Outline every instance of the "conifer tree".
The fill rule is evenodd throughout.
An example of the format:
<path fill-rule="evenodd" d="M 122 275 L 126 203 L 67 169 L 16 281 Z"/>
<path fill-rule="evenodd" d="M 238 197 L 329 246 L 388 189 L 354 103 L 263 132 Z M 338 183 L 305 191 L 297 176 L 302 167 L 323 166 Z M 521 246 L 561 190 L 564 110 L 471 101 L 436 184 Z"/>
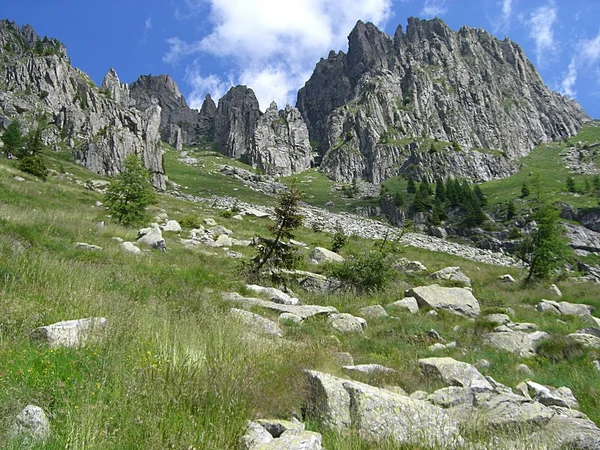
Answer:
<path fill-rule="evenodd" d="M 506 206 L 507 204 L 507 211 L 506 220 L 511 220 L 516 214 L 516 209 L 515 204 L 513 200 L 508 200 Z"/>
<path fill-rule="evenodd" d="M 10 153 L 17 157 L 22 157 L 22 151 L 21 149 L 22 145 L 22 135 L 19 122 L 15 119 L 10 123 L 0 139 L 1 139 L 4 145 L 4 151 L 7 155 Z"/>
<path fill-rule="evenodd" d="M 475 185 L 473 188 L 473 194 L 478 201 L 479 202 L 480 206 L 485 207 L 487 204 L 487 198 L 485 195 L 482 191 L 479 185 Z"/>
<path fill-rule="evenodd" d="M 529 196 L 530 195 L 530 191 L 529 187 L 526 182 L 523 182 L 521 190 L 521 197 L 524 198 Z"/>
<path fill-rule="evenodd" d="M 412 177 L 410 177 L 409 176 L 408 181 L 406 192 L 410 194 L 414 194 L 416 191 L 416 186 L 414 181 Z"/>
<path fill-rule="evenodd" d="M 425 204 L 421 194 L 420 190 L 417 190 L 415 193 L 412 205 L 411 204 L 411 209 L 413 213 L 423 212 L 425 209 Z"/>
<path fill-rule="evenodd" d="M 444 202 L 446 199 L 446 190 L 443 182 L 439 177 L 436 181 L 435 199 L 439 202 Z"/>

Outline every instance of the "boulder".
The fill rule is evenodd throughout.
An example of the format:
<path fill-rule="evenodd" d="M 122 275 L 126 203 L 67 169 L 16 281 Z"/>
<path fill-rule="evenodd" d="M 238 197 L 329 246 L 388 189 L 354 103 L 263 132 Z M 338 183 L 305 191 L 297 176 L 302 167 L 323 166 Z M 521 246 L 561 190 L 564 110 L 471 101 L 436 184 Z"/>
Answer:
<path fill-rule="evenodd" d="M 388 315 L 384 308 L 380 305 L 374 305 L 365 307 L 359 309 L 359 315 L 369 318 L 376 318 L 387 317 Z"/>
<path fill-rule="evenodd" d="M 401 258 L 392 266 L 397 270 L 404 273 L 411 274 L 423 273 L 428 271 L 427 267 L 419 261 L 412 261 L 406 258 Z"/>
<path fill-rule="evenodd" d="M 14 438 L 22 440 L 25 445 L 29 448 L 29 445 L 36 441 L 44 441 L 50 436 L 50 423 L 43 409 L 37 406 L 31 405 L 27 405 L 16 418 L 10 434 Z"/>
<path fill-rule="evenodd" d="M 233 231 L 223 226 L 219 225 L 212 227 L 208 229 L 208 232 L 213 236 L 218 236 L 216 237 L 223 235 L 231 236 L 233 233 Z"/>
<path fill-rule="evenodd" d="M 122 250 L 127 253 L 135 254 L 139 254 L 142 252 L 141 251 L 134 243 L 130 242 L 121 242 L 120 245 L 121 250 Z"/>
<path fill-rule="evenodd" d="M 499 280 L 505 283 L 516 283 L 516 280 L 510 274 L 506 274 L 499 277 Z"/>
<path fill-rule="evenodd" d="M 249 422 L 246 429 L 246 433 L 240 438 L 240 446 L 242 450 L 322 450 L 321 444 L 322 438 L 320 434 L 304 430 L 304 425 L 296 421 L 292 422 L 281 420 L 267 420 L 261 419 L 254 422 Z"/>
<path fill-rule="evenodd" d="M 363 364 L 359 365 L 346 365 L 342 367 L 345 371 L 352 372 L 356 372 L 368 374 L 381 373 L 396 373 L 396 370 L 384 366 L 379 364 Z"/>
<path fill-rule="evenodd" d="M 428 401 L 443 408 L 451 408 L 460 405 L 473 405 L 474 399 L 474 392 L 469 388 L 454 386 L 450 386 L 435 391 L 427 397 Z"/>
<path fill-rule="evenodd" d="M 403 299 L 386 305 L 387 308 L 396 308 L 408 310 L 409 312 L 414 314 L 419 311 L 419 306 L 417 300 L 413 297 L 406 297 Z"/>
<path fill-rule="evenodd" d="M 563 415 L 556 414 L 550 420 L 544 428 L 531 434 L 530 438 L 532 442 L 548 442 L 552 449 L 594 450 L 600 449 L 600 430 L 592 421 L 584 419 L 568 417 Z"/>
<path fill-rule="evenodd" d="M 298 324 L 302 323 L 303 319 L 299 316 L 295 314 L 289 313 L 285 313 L 285 312 L 280 314 L 278 318 L 278 322 L 281 324 L 287 322 L 292 322 L 296 324 Z"/>
<path fill-rule="evenodd" d="M 281 313 L 291 313 L 303 319 L 303 320 L 313 316 L 320 315 L 328 316 L 331 314 L 339 313 L 337 309 L 330 306 L 308 305 L 284 305 L 256 298 L 252 298 L 244 297 L 236 293 L 232 293 L 223 295 L 224 300 L 237 303 L 240 303 L 250 307 L 260 307 Z"/>
<path fill-rule="evenodd" d="M 243 310 L 232 308 L 230 312 L 242 325 L 250 331 L 256 334 L 279 337 L 283 337 L 283 332 L 279 326 L 274 322 L 257 314 Z"/>
<path fill-rule="evenodd" d="M 590 349 L 600 349 L 600 338 L 596 336 L 591 334 L 581 333 L 577 332 L 577 333 L 570 334 L 566 336 L 574 341 L 578 342 L 584 347 Z"/>
<path fill-rule="evenodd" d="M 558 297 L 562 297 L 562 293 L 556 284 L 553 284 L 549 286 L 548 291 L 552 294 L 557 296 Z"/>
<path fill-rule="evenodd" d="M 206 218 L 202 221 L 208 226 L 216 226 L 217 224 L 215 220 L 211 218 Z"/>
<path fill-rule="evenodd" d="M 262 218 L 269 217 L 270 214 L 266 212 L 253 208 L 245 208 L 242 213 L 242 214 L 252 216 L 259 218 Z"/>
<path fill-rule="evenodd" d="M 571 390 L 567 387 L 561 387 L 557 388 L 549 386 L 545 386 L 531 381 L 527 381 L 526 384 L 528 388 L 530 396 L 535 400 L 546 406 L 554 406 L 577 409 L 579 405 Z"/>
<path fill-rule="evenodd" d="M 222 235 L 219 235 L 215 242 L 221 247 L 231 247 L 233 244 L 232 240 L 229 236 L 225 234 L 220 234 Z"/>
<path fill-rule="evenodd" d="M 495 313 L 497 314 L 489 314 L 484 317 L 484 319 L 490 322 L 492 322 L 498 325 L 508 325 L 512 324 L 512 322 L 509 316 L 505 314 Z"/>
<path fill-rule="evenodd" d="M 342 366 L 353 366 L 354 364 L 354 359 L 352 355 L 350 353 L 346 352 L 334 352 L 332 355 L 333 360 L 339 365 Z"/>
<path fill-rule="evenodd" d="M 48 345 L 52 348 L 62 347 L 77 348 L 90 343 L 96 342 L 104 336 L 106 330 L 107 322 L 106 318 L 87 318 L 83 319 L 65 321 L 37 328 L 30 333 L 30 340 Z"/>
<path fill-rule="evenodd" d="M 535 308 L 540 312 L 549 312 L 561 315 L 575 315 L 577 316 L 590 314 L 594 309 L 591 305 L 583 304 L 575 304 L 567 302 L 559 302 L 548 300 L 542 300 Z"/>
<path fill-rule="evenodd" d="M 168 220 L 165 225 L 162 226 L 163 231 L 168 232 L 181 232 L 182 228 L 179 223 L 175 220 Z"/>
<path fill-rule="evenodd" d="M 529 358 L 536 355 L 536 348 L 538 342 L 549 337 L 548 333 L 539 331 L 528 333 L 520 331 L 513 331 L 509 330 L 508 332 L 498 332 L 488 333 L 483 336 L 483 342 L 488 345 L 498 349 L 513 353 L 522 358 Z"/>
<path fill-rule="evenodd" d="M 493 389 L 488 380 L 474 367 L 467 363 L 458 361 L 452 358 L 445 357 L 433 358 L 420 359 L 418 362 L 423 373 L 427 378 L 438 379 L 450 386 L 455 386 L 469 388 L 474 392 L 492 391 Z"/>
<path fill-rule="evenodd" d="M 166 243 L 163 237 L 162 238 L 162 233 L 157 224 L 153 224 L 153 226 L 148 228 L 140 229 L 137 234 L 137 243 L 140 245 L 145 246 L 159 250 L 166 251 Z"/>
<path fill-rule="evenodd" d="M 333 313 L 328 318 L 327 322 L 332 328 L 341 333 L 362 332 L 367 325 L 366 321 L 362 317 L 357 317 L 347 313 Z"/>
<path fill-rule="evenodd" d="M 102 250 L 102 247 L 86 243 L 76 243 L 75 246 L 77 249 L 89 251 L 98 251 Z"/>
<path fill-rule="evenodd" d="M 477 317 L 480 313 L 480 306 L 478 301 L 471 292 L 463 288 L 447 288 L 434 284 L 435 285 L 418 287 L 406 291 L 406 297 L 415 297 L 420 307 L 428 307 L 434 309 L 441 309 L 460 316 L 471 317 Z"/>
<path fill-rule="evenodd" d="M 287 274 L 294 278 L 303 289 L 312 293 L 331 293 L 336 291 L 341 288 L 342 282 L 334 278 L 329 278 L 323 275 L 305 271 L 297 270 L 292 271 L 283 271 Z"/>
<path fill-rule="evenodd" d="M 524 397 L 516 395 L 505 394 L 493 395 L 490 399 L 479 404 L 477 410 L 479 417 L 483 419 L 488 426 L 494 428 L 503 428 L 507 430 L 514 430 L 525 425 L 540 426 L 546 425 L 555 414 L 553 410 L 537 402 L 532 402 Z"/>
<path fill-rule="evenodd" d="M 246 285 L 246 289 L 269 298 L 272 302 L 279 303 L 289 305 L 293 305 L 298 304 L 299 300 L 296 298 L 289 295 L 278 289 L 270 287 L 264 287 L 256 285 Z"/>
<path fill-rule="evenodd" d="M 456 281 L 464 284 L 467 286 L 471 286 L 471 282 L 470 278 L 465 275 L 459 267 L 447 267 L 431 274 L 431 278 L 435 280 Z"/>
<path fill-rule="evenodd" d="M 309 260 L 314 263 L 318 264 L 326 262 L 342 262 L 346 260 L 341 256 L 336 253 L 324 248 L 320 247 L 315 247 L 309 255 Z"/>

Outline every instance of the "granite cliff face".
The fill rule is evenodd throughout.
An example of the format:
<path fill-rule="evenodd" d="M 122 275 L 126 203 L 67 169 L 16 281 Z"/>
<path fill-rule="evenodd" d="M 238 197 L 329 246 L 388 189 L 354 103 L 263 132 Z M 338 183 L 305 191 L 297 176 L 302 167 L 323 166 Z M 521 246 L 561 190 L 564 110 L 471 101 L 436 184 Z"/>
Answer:
<path fill-rule="evenodd" d="M 162 140 L 180 150 L 184 145 L 191 145 L 208 138 L 212 138 L 213 132 L 212 124 L 216 107 L 210 96 L 207 96 L 200 112 L 196 110 L 189 108 L 177 85 L 169 75 L 160 75 L 156 76 L 144 75 L 130 85 L 132 104 L 142 111 L 157 103 L 161 108 L 160 132 Z"/>
<path fill-rule="evenodd" d="M 571 136 L 589 118 L 577 103 L 548 89 L 519 46 L 507 39 L 501 41 L 482 30 L 463 27 L 456 33 L 439 19 L 425 21 L 410 18 L 406 32 L 400 26 L 393 37 L 382 32 L 372 24 L 359 21 L 349 36 L 349 54 L 332 52 L 318 63 L 312 76 L 298 94 L 297 104 L 308 126 L 311 139 L 320 142 L 319 151 L 324 156 L 322 170 L 337 181 L 351 181 L 355 176 L 377 183 L 391 176 L 408 173 L 418 178 L 440 174 L 486 180 L 507 176 L 516 169 L 515 159 L 525 155 L 537 144 Z"/>
<path fill-rule="evenodd" d="M 71 148 L 77 161 L 86 167 L 100 174 L 112 176 L 119 172 L 124 158 L 132 152 L 139 155 L 152 175 L 154 186 L 164 188 L 166 179 L 163 168 L 159 134 L 160 108 L 157 104 L 143 111 L 131 108 L 128 87 L 120 82 L 116 73 L 111 69 L 105 78 L 100 90 L 86 74 L 71 66 L 64 47 L 58 40 L 45 38 L 41 40 L 30 26 L 20 27 L 3 19 L 0 23 L 0 115 L 10 119 L 17 118 L 26 130 L 41 122 L 45 127 L 43 138 L 46 143 L 60 147 Z"/>
<path fill-rule="evenodd" d="M 274 101 L 263 115 L 259 118 L 255 128 L 253 145 L 249 154 L 249 159 L 253 167 L 257 167 L 266 173 L 279 176 L 288 176 L 294 173 L 298 173 L 311 168 L 314 163 L 313 152 L 310 144 L 308 130 L 299 111 L 295 108 L 288 106 L 283 110 L 279 111 L 276 103 Z"/>

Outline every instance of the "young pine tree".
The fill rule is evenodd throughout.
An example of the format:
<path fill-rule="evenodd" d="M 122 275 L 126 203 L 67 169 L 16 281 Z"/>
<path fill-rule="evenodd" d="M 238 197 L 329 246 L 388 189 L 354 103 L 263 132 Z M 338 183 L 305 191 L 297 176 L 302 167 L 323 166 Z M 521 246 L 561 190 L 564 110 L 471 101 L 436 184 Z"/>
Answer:
<path fill-rule="evenodd" d="M 530 191 L 529 187 L 526 182 L 523 182 L 521 190 L 521 197 L 524 198 L 529 196 L 530 195 Z"/>
<path fill-rule="evenodd" d="M 508 200 L 506 205 L 507 209 L 506 220 L 511 220 L 516 214 L 516 208 L 515 204 L 513 200 Z"/>
<path fill-rule="evenodd" d="M 575 180 L 572 176 L 569 176 L 566 181 L 567 188 L 569 192 L 574 193 L 577 191 Z"/>
<path fill-rule="evenodd" d="M 146 207 L 155 201 L 156 197 L 150 179 L 150 175 L 143 165 L 142 161 L 133 153 L 126 157 L 123 163 L 122 171 L 111 183 L 104 197 L 104 203 L 111 215 L 112 219 L 124 225 L 133 225 L 143 223 L 147 218 Z"/>
<path fill-rule="evenodd" d="M 293 184 L 281 193 L 278 204 L 275 208 L 275 224 L 268 227 L 273 237 L 269 238 L 258 236 L 257 254 L 251 259 L 248 269 L 247 274 L 250 281 L 255 281 L 261 278 L 263 268 L 268 272 L 273 282 L 285 284 L 285 278 L 280 269 L 293 269 L 297 266 L 299 258 L 294 247 L 282 241 L 292 239 L 294 230 L 302 224 L 302 217 L 299 212 L 299 203 L 303 193 Z"/>
<path fill-rule="evenodd" d="M 446 199 L 446 190 L 443 182 L 439 177 L 436 181 L 435 198 L 437 202 L 443 203 Z"/>
<path fill-rule="evenodd" d="M 417 213 L 422 212 L 425 210 L 425 206 L 426 206 L 424 201 L 420 190 L 417 190 L 415 193 L 412 205 L 411 204 L 411 209 L 413 213 Z"/>
<path fill-rule="evenodd" d="M 529 271 L 525 281 L 528 282 L 534 279 L 545 279 L 549 278 L 557 271 L 563 267 L 569 255 L 570 250 L 564 228 L 560 222 L 559 217 L 559 211 L 557 207 L 548 203 L 542 202 L 532 217 L 537 223 L 537 229 L 531 232 L 527 239 L 523 242 L 519 253 L 524 262 L 529 263 Z"/>
<path fill-rule="evenodd" d="M 487 198 L 483 192 L 482 191 L 479 185 L 475 185 L 473 188 L 473 194 L 479 203 L 481 207 L 485 207 L 487 204 Z"/>
<path fill-rule="evenodd" d="M 17 157 L 22 157 L 22 135 L 19 122 L 15 119 L 10 123 L 0 139 L 1 139 L 4 145 L 4 150 L 7 155 L 10 153 Z"/>
<path fill-rule="evenodd" d="M 408 180 L 406 192 L 410 194 L 412 194 L 416 193 L 416 186 L 414 181 L 412 177 L 409 177 Z"/>

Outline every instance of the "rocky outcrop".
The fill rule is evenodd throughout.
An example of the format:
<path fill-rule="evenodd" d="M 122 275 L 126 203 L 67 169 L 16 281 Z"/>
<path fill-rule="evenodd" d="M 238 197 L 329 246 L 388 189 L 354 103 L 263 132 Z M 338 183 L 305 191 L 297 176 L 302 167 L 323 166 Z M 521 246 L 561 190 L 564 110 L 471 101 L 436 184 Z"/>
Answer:
<path fill-rule="evenodd" d="M 434 310 L 439 309 L 444 310 L 456 315 L 468 317 L 477 317 L 480 313 L 480 306 L 478 301 L 469 290 L 461 288 L 448 288 L 435 285 L 416 287 L 406 291 L 406 296 L 415 298 L 420 306 L 427 307 Z"/>
<path fill-rule="evenodd" d="M 258 101 L 253 91 L 245 86 L 237 86 L 230 89 L 219 101 L 215 117 L 214 130 L 216 143 L 220 152 L 231 158 L 239 158 L 247 156 L 252 147 L 253 138 L 257 122 L 261 114 Z"/>
<path fill-rule="evenodd" d="M 184 145 L 189 145 L 195 143 L 203 137 L 211 137 L 211 128 L 205 129 L 199 125 L 210 111 L 210 107 L 207 106 L 204 116 L 196 110 L 189 108 L 177 85 L 169 75 L 160 75 L 156 76 L 142 75 L 135 82 L 131 84 L 130 91 L 131 98 L 136 107 L 140 109 L 146 109 L 157 103 L 161 108 L 160 131 L 161 139 L 179 150 Z M 208 97 L 205 102 L 210 101 Z M 211 118 L 214 118 L 214 113 Z"/>
<path fill-rule="evenodd" d="M 105 334 L 108 321 L 104 318 L 87 318 L 83 319 L 65 321 L 37 328 L 30 333 L 30 339 L 35 342 L 45 344 L 53 348 L 63 347 L 76 348 L 80 347 L 90 342 L 96 342 L 102 338 Z"/>
<path fill-rule="evenodd" d="M 508 39 L 501 41 L 482 30 L 463 27 L 455 33 L 441 19 L 425 20 L 410 18 L 406 32 L 400 26 L 393 37 L 382 32 L 372 24 L 359 21 L 349 36 L 348 54 L 332 52 L 318 63 L 313 74 L 298 94 L 297 104 L 308 126 L 311 139 L 320 142 L 319 152 L 324 155 L 322 169 L 328 176 L 341 181 L 350 181 L 356 176 L 377 182 L 394 175 L 409 173 L 418 179 L 452 175 L 484 180 L 507 176 L 517 168 L 513 159 L 525 155 L 537 144 L 573 135 L 588 117 L 577 103 L 548 89 L 519 46 Z"/>
<path fill-rule="evenodd" d="M 274 101 L 258 121 L 254 133 L 254 142 L 249 153 L 248 158 L 251 165 L 270 175 L 287 176 L 310 169 L 314 162 L 309 137 L 308 130 L 300 113 L 297 109 L 288 105 L 284 110 L 278 111 L 277 105 Z"/>
<path fill-rule="evenodd" d="M 45 38 L 41 40 L 29 25 L 19 28 L 15 23 L 0 20 L 0 104 L 0 116 L 19 120 L 25 131 L 32 129 L 44 117 L 46 126 L 42 136 L 45 143 L 72 149 L 77 162 L 100 174 L 112 176 L 120 172 L 122 161 L 132 152 L 138 154 L 151 174 L 155 186 L 164 190 L 165 179 L 160 148 L 160 107 L 155 105 L 143 111 L 130 107 L 128 87 L 120 82 L 116 73 L 111 69 L 105 78 L 102 88 L 98 88 L 88 76 L 71 65 L 66 55 L 66 50 L 58 40 Z"/>

